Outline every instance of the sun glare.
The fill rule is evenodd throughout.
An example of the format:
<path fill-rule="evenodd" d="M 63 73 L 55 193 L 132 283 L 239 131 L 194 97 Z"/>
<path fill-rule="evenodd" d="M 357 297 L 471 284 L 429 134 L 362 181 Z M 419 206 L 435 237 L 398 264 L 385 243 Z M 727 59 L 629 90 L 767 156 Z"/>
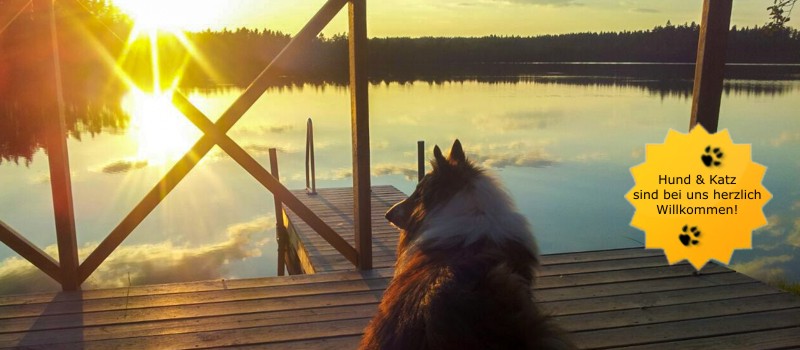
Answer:
<path fill-rule="evenodd" d="M 118 69 L 117 73 L 126 83 L 130 92 L 123 97 L 121 104 L 123 109 L 130 117 L 130 136 L 137 145 L 136 161 L 146 161 L 148 165 L 165 165 L 182 157 L 196 141 L 201 134 L 171 102 L 173 92 L 180 82 L 183 69 L 191 58 L 213 77 L 217 75 L 186 35 L 184 31 L 205 29 L 213 25 L 220 13 L 220 3 L 213 4 L 205 1 L 185 0 L 113 0 L 114 4 L 131 17 L 135 22 L 123 51 L 117 59 L 117 65 L 127 62 L 130 54 L 139 48 L 140 38 L 147 37 L 150 48 L 150 63 L 153 84 L 151 89 L 141 89 L 126 72 Z M 160 35 L 172 36 L 185 49 L 188 55 L 177 72 L 164 72 L 174 76 L 162 77 Z M 163 78 L 173 81 L 170 87 L 162 89 Z"/>
<path fill-rule="evenodd" d="M 224 6 L 224 2 L 214 2 L 191 0 L 113 0 L 116 6 L 133 18 L 135 25 L 143 32 L 158 30 L 174 32 L 187 31 L 200 31 L 216 25 L 222 12 L 220 7 Z"/>
<path fill-rule="evenodd" d="M 147 161 L 149 165 L 163 165 L 170 161 L 176 160 L 183 156 L 200 136 L 200 131 L 191 124 L 171 102 L 171 92 L 163 93 L 147 93 L 139 90 L 135 90 L 128 93 L 122 100 L 122 109 L 131 116 L 131 124 L 130 135 L 137 144 L 138 150 L 136 157 L 137 160 Z"/>

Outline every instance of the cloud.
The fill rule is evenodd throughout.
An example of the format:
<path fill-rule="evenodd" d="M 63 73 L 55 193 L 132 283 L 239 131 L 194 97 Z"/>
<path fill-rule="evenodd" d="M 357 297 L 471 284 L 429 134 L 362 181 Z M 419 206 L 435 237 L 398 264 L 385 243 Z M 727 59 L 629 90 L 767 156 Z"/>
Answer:
<path fill-rule="evenodd" d="M 418 175 L 417 172 L 416 165 L 403 165 L 387 164 L 382 164 L 372 165 L 371 170 L 372 176 L 402 175 L 407 179 L 411 181 L 416 181 Z M 344 167 L 321 171 L 316 172 L 316 180 L 329 180 L 331 181 L 347 179 L 352 177 L 352 168 L 348 167 Z M 305 173 L 299 173 L 291 176 L 291 180 L 305 180 Z"/>
<path fill-rule="evenodd" d="M 339 168 L 321 171 L 317 168 L 316 177 L 316 181 L 325 180 L 341 180 L 352 177 L 352 168 L 348 167 L 342 167 L 344 168 Z M 292 180 L 305 180 L 305 172 L 301 173 L 296 173 L 289 177 Z"/>
<path fill-rule="evenodd" d="M 778 238 L 786 235 L 789 229 L 782 218 L 778 215 L 774 214 L 767 217 L 767 225 L 764 226 L 752 232 L 756 235 L 765 235 Z M 754 248 L 765 251 L 771 251 L 785 246 L 785 242 L 781 239 L 776 240 L 769 240 L 771 243 L 761 243 Z M 800 242 L 800 237 L 797 237 L 798 242 Z M 791 235 L 787 238 L 791 241 Z M 764 241 L 767 239 L 763 239 L 760 241 Z"/>
<path fill-rule="evenodd" d="M 551 166 L 558 163 L 556 160 L 541 151 L 529 151 L 531 152 L 517 153 L 489 154 L 478 154 L 472 157 L 471 158 L 486 167 L 493 168 L 504 168 L 509 166 L 522 167 L 533 167 L 535 168 Z"/>
<path fill-rule="evenodd" d="M 128 172 L 132 170 L 140 169 L 146 167 L 149 163 L 145 160 L 119 160 L 105 165 L 101 167 L 100 171 L 107 174 L 113 174 L 124 173 Z"/>
<path fill-rule="evenodd" d="M 766 244 L 759 244 L 754 247 L 756 249 L 764 251 L 771 251 L 779 248 L 784 247 L 784 243 L 780 241 L 777 242 L 772 244 L 764 243 Z"/>
<path fill-rule="evenodd" d="M 502 131 L 513 131 L 537 129 L 544 129 L 561 121 L 564 113 L 560 111 L 543 111 L 531 110 L 529 111 L 517 111 L 495 116 L 483 116 L 475 118 L 472 121 L 476 127 Z"/>
<path fill-rule="evenodd" d="M 542 167 L 551 166 L 559 163 L 559 160 L 553 157 L 543 150 L 541 146 L 550 144 L 550 140 L 539 140 L 535 145 L 528 142 L 516 141 L 505 143 L 477 144 L 467 145 L 465 150 L 467 158 L 487 168 L 503 168 L 511 166 L 518 167 Z"/>
<path fill-rule="evenodd" d="M 787 243 L 796 247 L 800 247 L 800 219 L 796 219 L 798 220 L 795 220 L 793 229 L 791 233 L 787 236 Z"/>
<path fill-rule="evenodd" d="M 277 145 L 273 144 L 263 144 L 251 143 L 249 144 L 245 144 L 241 146 L 247 153 L 254 157 L 259 156 L 264 156 L 268 154 L 270 148 L 275 148 L 279 154 L 279 162 L 280 160 L 280 154 L 300 154 L 306 151 L 292 144 Z M 214 147 L 204 159 L 212 160 L 215 161 L 223 159 L 229 159 L 230 157 L 225 151 L 218 147 Z"/>
<path fill-rule="evenodd" d="M 287 124 L 285 125 L 270 125 L 250 126 L 234 129 L 234 133 L 238 135 L 244 135 L 263 136 L 267 134 L 283 134 L 287 132 L 295 130 L 296 129 L 295 125 Z"/>
<path fill-rule="evenodd" d="M 397 175 L 403 175 L 407 180 L 412 181 L 416 181 L 418 177 L 418 171 L 415 166 L 401 166 L 389 164 L 379 164 L 372 167 L 372 176 Z"/>
<path fill-rule="evenodd" d="M 767 225 L 764 226 L 754 231 L 755 234 L 765 233 L 773 237 L 778 237 L 784 234 L 785 231 L 781 228 L 782 220 L 779 215 L 770 215 L 767 219 Z"/>
<path fill-rule="evenodd" d="M 511 166 L 520 167 L 545 167 L 557 164 L 558 160 L 551 156 L 541 148 L 524 142 L 513 142 L 504 144 L 493 144 L 485 145 L 479 144 L 467 149 L 468 158 L 488 168 L 503 168 Z"/>
<path fill-rule="evenodd" d="M 775 147 L 779 147 L 785 144 L 792 143 L 797 143 L 800 139 L 800 132 L 794 131 L 796 132 L 783 131 L 776 137 L 769 141 Z"/>
<path fill-rule="evenodd" d="M 656 9 L 650 8 L 633 8 L 632 11 L 642 13 L 661 13 L 661 11 Z"/>
<path fill-rule="evenodd" d="M 734 264 L 731 267 L 736 271 L 761 280 L 770 280 L 775 278 L 784 274 L 784 270 L 782 268 L 774 266 L 788 262 L 794 259 L 791 255 L 781 255 L 779 256 L 770 256 L 758 258 L 746 263 Z"/>
<path fill-rule="evenodd" d="M 245 222 L 232 225 L 226 229 L 226 240 L 193 247 L 179 245 L 169 240 L 153 244 L 126 245 L 118 248 L 109 257 L 90 277 L 84 284 L 84 288 L 110 288 L 137 285 L 168 283 L 222 278 L 228 274 L 228 266 L 231 262 L 243 260 L 261 255 L 261 247 L 268 242 L 267 231 L 275 229 L 275 218 L 264 216 Z M 0 294 L 19 294 L 60 289 L 55 282 L 24 259 L 15 256 L 0 262 Z M 79 255 L 83 258 L 96 248 L 97 242 L 80 248 Z M 44 250 L 52 256 L 57 256 L 57 247 L 53 244 Z"/>
<path fill-rule="evenodd" d="M 295 129 L 294 126 L 290 125 L 279 125 L 281 126 L 276 126 L 262 127 L 262 130 L 266 131 L 270 133 L 274 133 L 281 134 Z"/>
<path fill-rule="evenodd" d="M 585 163 L 603 160 L 607 160 L 609 157 L 608 153 L 604 152 L 592 152 L 590 153 L 586 153 L 575 156 L 574 160 L 578 162 Z"/>
<path fill-rule="evenodd" d="M 388 149 L 390 143 L 386 140 L 371 140 L 370 143 L 370 148 L 373 150 L 383 150 Z"/>

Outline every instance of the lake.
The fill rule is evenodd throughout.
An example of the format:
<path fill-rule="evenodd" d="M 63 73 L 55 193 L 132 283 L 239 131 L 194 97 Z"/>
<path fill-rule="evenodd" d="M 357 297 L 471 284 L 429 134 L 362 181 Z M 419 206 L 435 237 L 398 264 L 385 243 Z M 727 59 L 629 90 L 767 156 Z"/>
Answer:
<path fill-rule="evenodd" d="M 645 234 L 629 225 L 634 208 L 622 197 L 634 184 L 628 168 L 643 162 L 645 143 L 662 143 L 669 129 L 688 132 L 693 65 L 615 64 L 532 64 L 508 66 L 501 65 L 454 72 L 372 78 L 369 94 L 373 185 L 393 185 L 409 195 L 416 184 L 416 141 L 425 140 L 429 159 L 434 144 L 447 149 L 456 137 L 462 141 L 468 157 L 494 171 L 507 186 L 520 209 L 531 222 L 543 254 L 642 246 Z M 207 279 L 275 276 L 277 263 L 272 196 L 216 146 L 84 284 L 84 289 Z M 68 141 L 81 260 L 102 240 L 201 134 L 163 99 L 150 94 L 129 92 L 114 100 L 70 109 L 74 124 Z M 754 232 L 752 250 L 735 251 L 732 263 L 736 269 L 761 279 L 781 278 L 800 282 L 800 117 L 800 66 L 729 66 L 720 115 L 720 129 L 728 129 L 735 143 L 752 143 L 753 160 L 768 167 L 763 184 L 775 197 L 763 208 L 770 224 Z M 272 86 L 228 134 L 268 169 L 267 149 L 277 147 L 282 182 L 292 189 L 304 187 L 305 121 L 311 116 L 315 126 L 317 187 L 351 186 L 350 104 L 348 87 L 338 83 L 286 83 Z M 25 113 L 0 109 L 0 133 L 7 139 L 0 142 L 0 219 L 55 256 L 55 230 L 46 156 Z M 0 245 L 0 294 L 56 290 L 60 287 L 4 245 Z M 240 87 L 190 88 L 183 90 L 204 113 L 214 119 L 242 92 Z"/>

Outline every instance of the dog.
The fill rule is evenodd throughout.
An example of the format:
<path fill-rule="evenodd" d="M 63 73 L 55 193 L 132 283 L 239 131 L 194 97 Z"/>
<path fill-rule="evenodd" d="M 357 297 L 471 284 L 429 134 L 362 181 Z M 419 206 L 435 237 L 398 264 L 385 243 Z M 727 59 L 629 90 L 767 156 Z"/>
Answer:
<path fill-rule="evenodd" d="M 378 312 L 367 327 L 360 344 L 360 349 L 574 349 L 564 333 L 540 311 L 533 299 L 534 270 L 539 264 L 537 247 L 527 220 L 519 213 L 506 191 L 487 171 L 467 159 L 460 142 L 456 139 L 446 159 L 437 145 L 434 149 L 432 171 L 426 174 L 409 197 L 393 206 L 386 214 L 387 220 L 400 229 L 395 274 L 383 296 Z"/>

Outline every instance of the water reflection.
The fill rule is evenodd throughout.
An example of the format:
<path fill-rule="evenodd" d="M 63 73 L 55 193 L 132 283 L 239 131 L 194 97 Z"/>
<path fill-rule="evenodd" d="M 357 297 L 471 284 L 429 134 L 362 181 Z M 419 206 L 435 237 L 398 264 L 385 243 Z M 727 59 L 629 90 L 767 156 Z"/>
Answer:
<path fill-rule="evenodd" d="M 274 229 L 275 218 L 264 216 L 252 220 L 231 225 L 225 231 L 225 236 L 222 240 L 191 247 L 182 242 L 168 240 L 152 244 L 125 245 L 117 249 L 90 277 L 82 286 L 84 289 L 115 288 L 138 285 L 183 282 L 215 279 L 230 273 L 230 262 L 261 256 L 261 248 L 267 243 L 266 232 Z M 59 290 L 59 284 L 33 267 L 25 260 L 19 257 L 14 257 L 3 260 L 0 266 L 0 295 L 29 293 L 33 291 Z M 79 257 L 83 259 L 96 248 L 98 244 L 91 244 L 79 248 Z M 43 250 L 55 258 L 57 255 L 57 245 L 50 245 Z"/>
<path fill-rule="evenodd" d="M 469 65 L 455 66 L 446 71 L 428 71 L 423 67 L 407 71 L 401 67 L 383 70 L 370 79 L 373 85 L 425 83 L 434 86 L 456 83 L 556 85 L 591 87 L 606 91 L 612 88 L 633 88 L 661 98 L 691 98 L 694 66 L 687 64 L 512 64 L 508 65 Z M 201 134 L 169 102 L 169 92 L 160 93 L 135 90 L 108 96 L 81 94 L 79 98 L 68 98 L 67 127 L 71 137 L 80 140 L 83 134 L 94 136 L 101 132 L 119 133 L 128 128 L 133 128 L 139 150 L 134 161 L 161 164 L 180 157 Z M 3 97 L 0 103 L 0 160 L 29 163 L 37 150 L 45 147 L 45 129 L 54 114 L 52 108 L 43 108 L 41 100 L 12 95 Z M 723 95 L 764 96 L 776 96 L 792 93 L 796 86 L 796 79 L 800 74 L 800 65 L 729 65 L 726 74 Z M 345 80 L 307 81 L 284 77 L 273 82 L 268 91 L 281 92 L 311 88 L 323 92 L 327 89 L 347 89 Z M 504 119 L 505 126 L 513 129 L 518 123 L 543 125 L 559 120 L 557 116 L 522 115 Z M 209 88 L 189 87 L 185 88 L 195 100 L 207 95 L 224 94 L 231 91 L 238 91 L 240 87 L 228 85 Z"/>
<path fill-rule="evenodd" d="M 28 104 L 16 103 L 12 100 L 1 100 L 0 105 L 0 164 L 4 161 L 20 162 L 29 165 L 38 149 L 46 148 L 46 136 L 49 131 L 48 126 L 56 122 L 55 115 L 57 115 L 55 108 L 42 103 L 36 104 Z M 100 102 L 73 101 L 66 107 L 66 125 L 69 136 L 80 141 L 85 135 L 93 137 L 103 132 L 119 133 L 125 130 L 129 124 L 129 116 L 122 111 L 119 103 L 112 100 Z"/>
<path fill-rule="evenodd" d="M 453 138 L 460 137 L 470 158 L 497 172 L 533 225 L 542 250 L 547 253 L 639 246 L 644 239 L 642 233 L 628 226 L 633 210 L 622 196 L 634 185 L 628 169 L 643 160 L 643 145 L 662 141 L 667 129 L 685 130 L 688 123 L 690 77 L 635 75 L 624 67 L 605 75 L 581 75 L 583 67 L 537 67 L 534 73 L 421 77 L 411 82 L 376 79 L 370 89 L 373 184 L 392 184 L 408 194 L 414 188 L 416 173 L 415 141 L 425 139 L 427 146 L 451 144 Z M 111 257 L 112 262 L 94 277 L 92 286 L 126 285 L 129 273 L 133 284 L 205 278 L 256 277 L 275 273 L 274 235 L 270 195 L 222 151 L 214 149 L 142 224 Z M 157 96 L 126 93 L 117 98 L 116 124 L 72 117 L 70 145 L 79 239 L 83 254 L 97 244 L 156 182 L 181 152 L 198 138 L 199 132 Z M 794 179 L 800 166 L 796 157 L 800 131 L 796 113 L 799 80 L 759 78 L 744 74 L 726 82 L 727 93 L 723 96 L 722 125 L 730 130 L 736 143 L 753 143 L 754 160 L 769 167 L 764 184 L 776 197 L 764 208 L 771 225 L 754 233 L 754 250 L 734 253 L 734 266 L 758 277 L 779 274 L 793 280 L 800 280 L 798 265 L 800 189 Z M 287 80 L 276 83 L 228 134 L 262 164 L 268 164 L 266 149 L 278 147 L 282 179 L 290 189 L 304 186 L 303 153 L 306 117 L 315 118 L 318 187 L 351 186 L 349 92 L 344 84 L 304 83 Z M 2 164 L 0 217 L 44 248 L 54 244 L 54 235 L 40 222 L 50 222 L 50 202 L 30 199 L 48 196 L 48 183 L 30 180 L 47 172 L 44 152 L 35 152 L 43 144 L 34 142 L 26 145 L 28 167 Z M 187 88 L 186 93 L 208 117 L 215 118 L 242 92 L 239 87 L 227 86 L 213 89 Z M 47 278 L 15 258 L 8 249 L 0 246 L 0 284 L 23 285 L 14 277 Z M 24 114 L 12 108 L 2 114 L 0 132 L 23 129 Z M 198 265 L 208 260 L 207 274 L 194 273 L 187 266 Z M 253 229 L 248 234 L 232 235 L 233 227 Z M 3 146 L 4 160 L 13 160 L 14 151 Z M 46 125 L 45 113 L 35 122 Z M 134 255 L 144 259 L 136 264 Z"/>
<path fill-rule="evenodd" d="M 134 163 L 139 164 L 164 165 L 169 161 L 176 160 L 183 156 L 200 136 L 200 131 L 191 124 L 171 102 L 172 92 L 157 92 L 149 93 L 136 90 L 126 93 L 121 102 L 122 109 L 130 118 L 130 134 L 138 148 Z"/>

